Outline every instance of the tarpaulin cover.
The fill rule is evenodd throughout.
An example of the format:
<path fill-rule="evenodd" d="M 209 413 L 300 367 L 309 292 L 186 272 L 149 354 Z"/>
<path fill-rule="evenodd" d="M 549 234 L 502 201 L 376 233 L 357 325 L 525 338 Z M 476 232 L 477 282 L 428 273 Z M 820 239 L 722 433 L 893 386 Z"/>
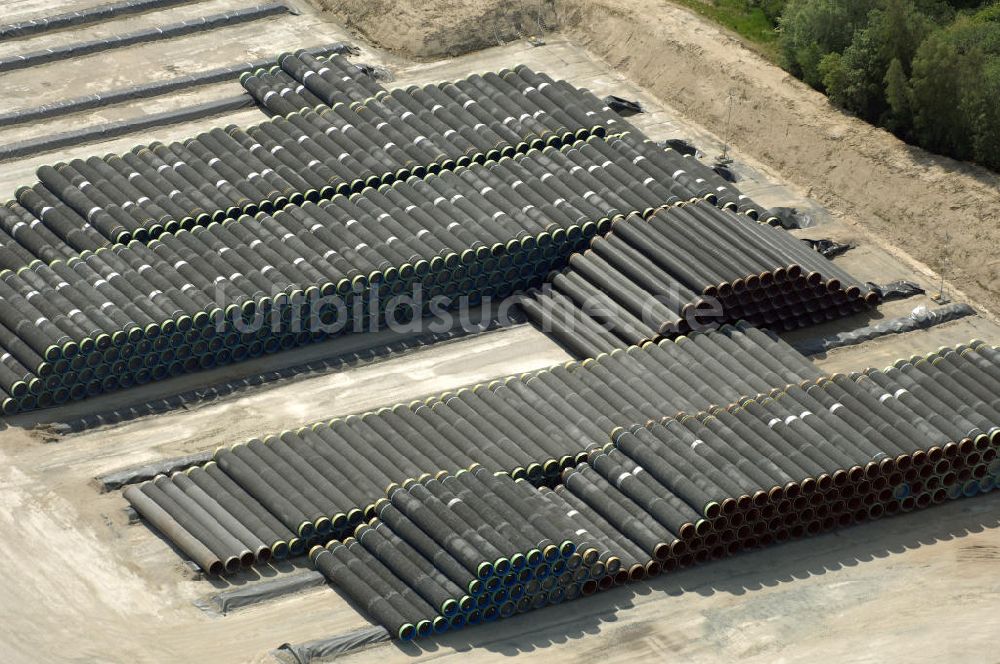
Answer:
<path fill-rule="evenodd" d="M 716 163 L 711 167 L 717 174 L 728 182 L 735 183 L 737 180 L 735 173 L 730 169 L 728 165 L 720 163 Z"/>
<path fill-rule="evenodd" d="M 810 215 L 800 212 L 796 208 L 782 207 L 775 207 L 770 210 L 773 215 L 779 219 L 781 226 L 787 229 L 806 228 L 813 226 L 814 222 Z"/>
<path fill-rule="evenodd" d="M 273 15 L 290 12 L 287 6 L 279 4 L 267 4 L 212 15 L 184 21 L 158 28 L 154 27 L 101 39 L 34 51 L 23 54 L 0 59 L 0 72 L 24 68 L 49 62 L 73 58 L 88 54 L 131 45 L 166 39 L 243 22 L 251 21 Z"/>
<path fill-rule="evenodd" d="M 643 109 L 641 105 L 638 101 L 633 101 L 612 95 L 608 95 L 603 100 L 606 105 L 612 110 L 621 115 L 626 116 L 642 113 Z"/>
<path fill-rule="evenodd" d="M 907 316 L 890 319 L 849 331 L 791 343 L 797 350 L 807 355 L 822 353 L 835 348 L 859 344 L 879 337 L 933 327 L 942 323 L 977 313 L 970 305 L 962 303 L 954 303 L 930 310 L 922 306 L 917 308 Z"/>
<path fill-rule="evenodd" d="M 253 100 L 247 93 L 236 96 L 208 102 L 181 109 L 152 114 L 134 119 L 106 123 L 71 131 L 16 142 L 0 147 L 0 161 L 23 157 L 82 143 L 103 140 L 149 128 L 179 123 L 256 106 Z"/>
<path fill-rule="evenodd" d="M 17 38 L 113 18 L 123 15 L 184 4 L 191 0 L 123 0 L 118 2 L 28 20 L 0 26 L 0 39 Z"/>
<path fill-rule="evenodd" d="M 287 660 L 301 664 L 307 664 L 316 660 L 334 658 L 373 644 L 389 642 L 391 638 L 389 633 L 384 627 L 377 627 L 364 628 L 324 639 L 320 639 L 299 644 L 284 644 L 278 647 L 276 651 L 277 655 L 285 655 Z"/>
<path fill-rule="evenodd" d="M 308 570 L 290 575 L 224 591 L 205 599 L 196 600 L 194 604 L 203 610 L 224 615 L 233 610 L 288 595 L 325 584 L 326 580 L 323 574 L 314 570 Z"/>
<path fill-rule="evenodd" d="M 867 285 L 879 295 L 880 300 L 885 301 L 899 299 L 903 299 L 925 293 L 924 289 L 915 283 L 903 280 L 900 280 L 881 285 L 868 281 Z"/>
<path fill-rule="evenodd" d="M 827 258 L 832 258 L 844 253 L 854 246 L 848 243 L 839 243 L 829 239 L 812 239 L 802 238 L 802 241 L 810 245 L 811 248 Z"/>
<path fill-rule="evenodd" d="M 205 463 L 212 459 L 214 451 L 209 450 L 181 457 L 175 457 L 123 469 L 99 476 L 95 478 L 102 493 L 116 490 L 128 485 L 147 481 L 161 474 L 167 474 Z"/>

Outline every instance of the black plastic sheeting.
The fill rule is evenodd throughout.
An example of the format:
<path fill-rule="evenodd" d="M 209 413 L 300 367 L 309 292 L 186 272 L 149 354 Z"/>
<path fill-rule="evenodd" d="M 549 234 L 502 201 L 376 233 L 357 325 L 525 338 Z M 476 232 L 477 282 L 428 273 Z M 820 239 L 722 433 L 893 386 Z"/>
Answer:
<path fill-rule="evenodd" d="M 0 59 L 0 72 L 15 70 L 50 62 L 73 58 L 89 54 L 132 45 L 167 39 L 197 32 L 201 32 L 244 22 L 252 21 L 279 14 L 289 13 L 291 9 L 281 4 L 266 4 L 197 18 L 157 28 L 149 28 L 134 32 L 91 41 L 35 51 L 20 55 Z"/>
<path fill-rule="evenodd" d="M 61 29 L 114 18 L 124 15 L 189 3 L 191 0 L 123 0 L 118 2 L 82 9 L 0 26 L 0 40 L 30 36 Z"/>
<path fill-rule="evenodd" d="M 623 116 L 628 116 L 644 112 L 640 102 L 628 100 L 623 98 L 612 95 L 609 95 L 603 98 L 603 101 L 610 109 Z"/>
<path fill-rule="evenodd" d="M 880 301 L 886 301 L 906 298 L 925 293 L 924 289 L 915 283 L 903 280 L 899 280 L 880 285 L 868 281 L 867 285 L 879 295 Z"/>
<path fill-rule="evenodd" d="M 207 612 L 225 615 L 234 610 L 293 594 L 311 588 L 327 584 L 323 573 L 313 570 L 306 571 L 220 592 L 208 598 L 196 600 L 194 605 Z"/>
<path fill-rule="evenodd" d="M 370 645 L 389 642 L 391 638 L 388 631 L 384 627 L 376 626 L 360 629 L 332 637 L 296 644 L 285 643 L 276 649 L 276 654 L 286 660 L 300 664 L 308 664 L 318 659 L 327 659 L 343 655 Z"/>
<path fill-rule="evenodd" d="M 827 258 L 832 258 L 842 254 L 853 248 L 854 245 L 847 243 L 839 243 L 829 239 L 812 239 L 802 238 L 802 241 L 810 245 L 811 248 Z"/>
<path fill-rule="evenodd" d="M 362 63 L 358 63 L 355 65 L 361 73 L 379 81 L 390 82 L 394 80 L 394 77 L 389 69 L 385 67 Z"/>
<path fill-rule="evenodd" d="M 849 331 L 791 343 L 795 349 L 806 355 L 813 355 L 826 352 L 834 348 L 855 345 L 880 337 L 933 327 L 942 323 L 976 314 L 976 310 L 966 303 L 954 303 L 930 310 L 920 306 L 907 316 L 891 319 Z"/>
<path fill-rule="evenodd" d="M 668 147 L 683 155 L 697 156 L 698 152 L 696 147 L 690 142 L 684 139 L 667 139 L 656 143 L 662 147 Z"/>
<path fill-rule="evenodd" d="M 68 146 L 89 142 L 103 140 L 149 128 L 179 123 L 248 108 L 256 107 L 253 98 L 245 94 L 204 103 L 180 109 L 153 114 L 134 119 L 105 123 L 72 131 L 44 136 L 0 146 L 0 161 L 8 160 L 32 155 Z"/>
<path fill-rule="evenodd" d="M 183 470 L 195 465 L 201 465 L 212 459 L 215 450 L 208 450 L 182 457 L 174 457 L 123 469 L 99 476 L 95 480 L 102 493 L 120 489 L 126 486 L 147 481 L 161 474 L 170 474 L 177 471 Z"/>
<path fill-rule="evenodd" d="M 239 63 L 199 73 L 191 74 L 165 81 L 157 81 L 55 102 L 36 107 L 0 113 L 0 126 L 6 126 L 59 116 L 128 101 L 161 95 L 181 89 L 210 84 L 235 79 L 240 73 L 274 65 L 274 58 L 255 61 Z M 358 50 L 348 43 L 336 42 L 332 44 L 306 49 L 307 53 L 315 56 L 337 54 L 353 53 Z"/>
<path fill-rule="evenodd" d="M 737 177 L 730 167 L 725 164 L 718 163 L 712 166 L 712 168 L 718 175 L 727 181 L 733 183 L 737 182 Z"/>
<path fill-rule="evenodd" d="M 787 229 L 809 228 L 815 224 L 811 216 L 794 208 L 784 207 L 777 207 L 770 210 L 773 215 L 779 219 L 781 226 Z"/>

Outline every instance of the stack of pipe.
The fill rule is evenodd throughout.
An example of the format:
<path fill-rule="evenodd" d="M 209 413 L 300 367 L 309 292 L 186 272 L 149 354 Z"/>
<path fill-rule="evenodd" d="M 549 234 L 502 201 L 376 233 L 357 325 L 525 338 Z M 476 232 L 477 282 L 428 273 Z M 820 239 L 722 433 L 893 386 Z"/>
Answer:
<path fill-rule="evenodd" d="M 261 68 L 242 75 L 239 81 L 260 106 L 274 114 L 282 116 L 323 104 L 330 106 L 340 103 L 349 105 L 356 102 L 362 102 L 385 90 L 359 65 L 353 64 L 340 53 L 321 58 L 302 49 L 293 54 L 282 54 L 277 60 L 277 67 Z"/>
<path fill-rule="evenodd" d="M 357 478 L 369 471 L 356 460 L 388 451 L 370 435 L 355 440 L 351 458 L 338 459 L 294 436 L 225 453 L 216 463 L 125 490 L 137 510 L 208 571 L 236 570 L 265 548 L 282 557 L 333 536 L 327 546 L 310 549 L 314 564 L 379 623 L 403 640 L 502 617 L 745 551 L 993 490 L 1000 475 L 1000 351 L 979 341 L 900 361 L 885 370 L 816 378 L 813 366 L 781 344 L 757 344 L 729 329 L 728 334 L 696 335 L 711 342 L 690 353 L 701 373 L 703 389 L 715 389 L 719 405 L 610 429 L 610 436 L 577 437 L 585 453 L 563 469 L 555 486 L 533 483 L 472 463 L 466 471 L 412 474 L 413 468 L 397 471 L 412 478 L 390 486 L 368 509 L 328 516 L 343 482 L 330 468 Z M 627 389 L 602 390 L 596 386 L 572 394 L 601 422 L 610 408 L 603 395 L 631 395 Z M 668 371 L 637 377 L 652 394 L 666 394 L 670 384 L 684 385 Z M 770 389 L 764 379 L 779 371 L 796 379 L 783 387 Z M 394 459 L 417 458 L 425 451 L 399 446 Z M 748 371 L 752 397 L 730 397 L 746 387 L 739 378 Z M 561 411 L 551 407 L 534 412 L 552 418 Z M 383 431 L 383 425 L 369 418 L 369 432 Z M 532 412 L 530 399 L 514 412 Z M 317 516 L 299 520 L 305 508 Z"/>
<path fill-rule="evenodd" d="M 486 470 L 572 494 L 628 535 L 624 515 L 637 509 L 627 501 L 616 499 L 625 512 L 593 502 L 588 482 L 601 476 L 649 513 L 625 543 L 611 531 L 617 546 L 607 545 L 636 577 L 658 568 L 684 565 L 744 548 L 992 490 L 998 475 L 1000 352 L 978 341 L 878 371 L 824 377 L 788 346 L 748 326 L 623 351 L 430 399 L 331 421 L 219 451 L 204 472 L 227 477 L 239 496 L 282 522 L 283 546 L 274 544 L 270 532 L 256 533 L 278 556 L 299 553 L 312 544 L 348 536 L 362 522 L 377 517 L 385 486 L 401 480 L 481 464 Z M 603 522 L 590 516 L 590 525 L 605 533 Z M 168 523 L 167 536 L 184 524 Z M 132 502 L 145 517 L 146 506 Z M 650 557 L 637 556 L 635 545 Z"/>
<path fill-rule="evenodd" d="M 506 617 L 596 592 L 598 579 L 620 566 L 619 560 L 593 545 L 600 543 L 579 539 L 580 531 L 529 484 L 476 467 L 453 474 L 441 473 L 391 486 L 377 505 L 379 517 L 357 527 L 351 537 L 312 548 L 310 556 L 318 569 L 391 633 L 404 640 Z"/>
<path fill-rule="evenodd" d="M 592 359 L 442 394 L 438 397 L 333 420 L 218 450 L 210 467 L 225 474 L 279 518 L 298 540 L 289 544 L 298 552 L 316 533 L 343 538 L 360 523 L 377 515 L 375 505 L 388 484 L 442 470 L 453 471 L 476 464 L 536 483 L 557 482 L 560 472 L 586 459 L 589 449 L 605 444 L 613 428 L 660 417 L 664 413 L 695 412 L 757 392 L 756 385 L 766 385 L 768 389 L 821 373 L 805 368 L 778 370 L 761 379 L 735 378 L 723 390 L 705 383 L 694 372 L 708 354 L 740 355 L 742 346 L 763 348 L 773 358 L 796 353 L 780 339 L 750 327 L 744 326 L 622 351 Z"/>
<path fill-rule="evenodd" d="M 560 151 L 549 148 L 491 164 L 443 172 L 325 202 L 288 207 L 272 216 L 262 213 L 166 234 L 145 244 L 136 240 L 46 264 L 39 261 L 16 271 L 0 272 L 0 321 L 11 333 L 3 342 L 12 356 L 13 382 L 3 384 L 6 412 L 31 409 L 248 358 L 351 331 L 369 330 L 387 324 L 387 313 L 426 317 L 438 295 L 449 299 L 442 305 L 456 305 L 461 296 L 476 304 L 484 297 L 504 297 L 537 284 L 596 234 L 607 230 L 612 215 L 639 210 L 649 213 L 671 193 L 655 184 L 629 187 L 627 176 L 597 165 L 598 151 L 581 141 Z M 417 296 L 418 285 L 424 302 L 399 313 L 391 296 Z"/>
<path fill-rule="evenodd" d="M 681 154 L 671 148 L 658 146 L 625 120 L 615 128 L 621 134 L 616 138 L 625 142 L 642 154 L 642 158 L 653 161 L 673 179 L 698 193 L 698 198 L 705 198 L 722 207 L 771 225 L 779 225 L 779 220 L 764 207 L 742 193 L 731 183 L 725 180 L 709 166 L 699 161 L 695 155 Z M 575 88 L 564 80 L 557 81 L 543 73 L 538 73 L 523 65 L 519 65 L 510 70 L 502 70 L 497 74 L 523 94 L 531 96 L 541 93 L 550 87 L 562 90 L 572 100 Z"/>
<path fill-rule="evenodd" d="M 521 154 L 533 147 L 566 145 L 578 138 L 604 134 L 617 121 L 608 113 L 595 113 L 593 96 L 562 111 L 566 99 L 554 90 L 551 97 L 529 98 L 503 86 L 499 78 L 490 74 L 450 87 L 455 93 L 413 94 L 397 90 L 366 102 L 298 112 L 244 129 L 231 125 L 178 143 L 141 145 L 126 153 L 39 167 L 39 184 L 17 190 L 17 201 L 78 252 L 115 242 L 146 241 L 163 233 L 221 220 L 353 192 L 466 165 Z M 548 106 L 538 107 L 537 100 L 545 99 Z"/>
<path fill-rule="evenodd" d="M 610 233 L 593 239 L 588 250 L 572 255 L 566 268 L 550 276 L 544 288 L 520 295 L 518 300 L 530 319 L 578 355 L 586 358 L 617 348 L 684 333 L 691 329 L 738 320 L 788 330 L 860 311 L 877 303 L 879 297 L 872 289 L 780 228 L 764 225 L 704 201 L 659 209 L 645 220 L 638 215 L 614 218 Z"/>

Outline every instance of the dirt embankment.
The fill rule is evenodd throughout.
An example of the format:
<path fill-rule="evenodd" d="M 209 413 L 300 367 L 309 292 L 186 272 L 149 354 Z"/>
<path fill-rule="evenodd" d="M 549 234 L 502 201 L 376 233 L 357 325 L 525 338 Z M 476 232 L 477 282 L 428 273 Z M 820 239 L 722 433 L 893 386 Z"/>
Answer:
<path fill-rule="evenodd" d="M 692 13 L 661 0 L 527 0 L 523 2 L 440 0 L 315 0 L 364 37 L 383 47 L 415 59 L 437 57 L 495 45 L 494 26 L 507 30 L 508 39 L 516 26 L 554 26 L 575 36 L 588 49 L 683 114 L 717 134 L 725 135 L 729 95 L 735 98 L 728 136 L 735 147 L 764 163 L 830 209 L 945 276 L 970 299 L 1000 315 L 1000 260 L 995 255 L 1000 242 L 1000 177 L 984 169 L 928 154 L 832 107 L 825 98 L 756 54 L 733 36 Z"/>
<path fill-rule="evenodd" d="M 458 55 L 498 45 L 508 41 L 539 35 L 555 28 L 556 5 L 554 0 L 310 0 L 323 10 L 332 13 L 340 23 L 357 32 L 373 44 L 383 49 L 416 59 L 432 59 Z"/>

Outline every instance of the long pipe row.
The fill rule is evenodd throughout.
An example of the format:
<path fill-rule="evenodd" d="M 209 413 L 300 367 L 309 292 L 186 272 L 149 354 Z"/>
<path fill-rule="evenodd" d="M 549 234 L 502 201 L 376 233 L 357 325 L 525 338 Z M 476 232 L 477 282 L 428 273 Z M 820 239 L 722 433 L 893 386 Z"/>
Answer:
<path fill-rule="evenodd" d="M 546 287 L 518 296 L 522 307 L 533 322 L 581 357 L 591 357 L 610 350 L 683 333 L 702 325 L 744 320 L 752 324 L 791 329 L 856 312 L 878 303 L 875 291 L 781 229 L 751 221 L 748 217 L 700 201 L 662 208 L 645 219 L 638 215 L 615 218 L 610 233 L 593 238 L 587 250 L 570 256 L 568 266 L 548 277 Z"/>
<path fill-rule="evenodd" d="M 283 523 L 282 530 L 255 531 L 275 555 L 299 554 L 312 540 L 348 534 L 360 523 L 377 515 L 376 504 L 391 483 L 445 470 L 454 471 L 478 462 L 491 471 L 502 471 L 537 484 L 558 481 L 560 472 L 586 459 L 588 449 L 604 444 L 614 428 L 661 417 L 663 413 L 696 412 L 759 391 L 760 382 L 734 377 L 724 390 L 705 383 L 694 373 L 708 349 L 717 353 L 719 344 L 730 343 L 757 347 L 775 363 L 793 352 L 783 341 L 747 326 L 676 341 L 665 341 L 520 376 L 442 394 L 438 397 L 320 423 L 219 450 L 204 470 L 223 474 Z M 767 389 L 821 375 L 809 366 L 794 366 L 767 374 Z M 237 518 L 252 530 L 257 526 Z M 234 550 L 228 558 L 240 558 Z"/>
<path fill-rule="evenodd" d="M 422 473 L 383 489 L 385 494 L 334 539 L 309 551 L 314 564 L 373 618 L 401 639 L 421 637 L 530 610 L 730 555 L 991 490 L 998 480 L 1000 351 L 977 341 L 899 362 L 885 370 L 808 379 L 728 404 L 613 429 L 610 442 L 580 439 L 589 450 L 563 469 L 553 488 L 474 464 L 457 472 Z M 165 478 L 128 490 L 127 497 L 144 516 L 207 569 L 235 571 L 263 541 L 211 519 L 224 499 L 238 506 L 233 514 L 262 526 L 247 513 L 251 504 L 264 516 L 281 509 L 279 497 L 271 496 L 263 510 L 241 487 L 246 467 L 229 481 L 216 463 L 175 476 L 173 487 Z M 730 355 L 694 353 L 710 387 L 735 378 L 735 371 L 753 370 L 757 385 L 778 366 L 788 378 L 814 374 L 807 362 L 780 344 L 760 345 L 730 329 L 724 334 L 694 336 L 702 351 L 729 349 Z M 305 455 L 268 458 L 260 442 L 253 463 L 291 503 L 306 496 L 291 487 L 293 464 L 302 475 L 296 488 L 309 487 L 308 472 L 325 467 Z M 593 410 L 610 406 L 598 393 L 581 391 L 578 395 Z M 214 503 L 223 480 L 229 493 Z M 651 381 L 654 391 L 663 392 L 667 385 Z M 306 542 L 325 539 L 313 531 Z M 315 489 L 331 492 L 330 482 Z"/>
<path fill-rule="evenodd" d="M 551 116 L 523 95 L 496 94 L 486 76 L 475 79 L 483 83 L 467 90 L 476 101 L 475 108 L 443 94 L 417 96 L 398 90 L 364 104 L 338 105 L 318 111 L 306 110 L 244 129 L 231 125 L 178 143 L 138 146 L 128 153 L 39 167 L 37 185 L 19 188 L 15 197 L 58 236 L 79 251 L 96 249 L 110 242 L 147 241 L 161 233 L 319 199 L 418 176 L 527 151 L 529 145 L 558 145 L 606 128 L 563 115 L 575 125 L 566 129 L 562 120 L 545 121 Z M 581 104 L 556 95 L 552 103 L 576 109 Z M 473 112 L 481 108 L 493 118 L 487 126 Z M 547 127 L 548 144 L 536 138 Z M 506 122 L 523 118 L 520 124 Z"/>
<path fill-rule="evenodd" d="M 555 489 L 489 473 L 475 463 L 469 470 L 406 481 L 407 499 L 380 501 L 375 507 L 392 511 L 397 504 L 420 519 L 399 523 L 397 511 L 388 513 L 399 529 L 375 519 L 354 534 L 379 540 L 366 550 L 352 537 L 312 549 L 313 563 L 376 620 L 405 640 L 514 614 L 731 555 L 992 490 L 1000 473 L 1000 429 L 985 418 L 999 418 L 1000 352 L 976 342 L 901 361 L 884 371 L 806 381 L 798 387 L 836 415 L 828 420 L 851 438 L 836 449 L 817 438 L 825 425 L 810 412 L 788 415 L 802 406 L 803 395 L 789 389 L 692 416 L 684 414 L 613 431 L 611 443 L 591 450 L 585 462 L 564 470 Z M 551 581 L 552 568 L 536 546 L 524 559 L 503 553 L 531 543 L 539 520 L 548 528 L 570 533 L 577 561 L 559 570 L 561 581 Z M 538 575 L 526 574 L 533 553 L 555 589 L 555 599 L 532 601 Z M 864 374 L 905 386 L 894 393 L 866 390 Z M 430 574 L 447 581 L 446 571 L 458 569 L 457 581 L 450 597 L 429 580 Z M 772 354 L 749 350 L 762 373 L 775 358 Z M 415 594 L 423 597 L 422 612 L 413 610 Z M 774 404 L 784 399 L 796 404 L 783 410 Z M 407 546 L 407 535 L 420 543 L 419 548 Z M 391 485 L 388 494 L 399 497 L 399 485 Z M 494 573 L 495 581 L 483 572 L 480 564 Z M 369 535 L 373 527 L 389 537 Z M 397 599 L 410 593 L 411 603 Z"/>
<path fill-rule="evenodd" d="M 622 351 L 413 403 L 330 421 L 218 451 L 206 468 L 187 471 L 226 476 L 239 495 L 283 525 L 263 532 L 243 514 L 234 515 L 278 556 L 295 555 L 313 544 L 349 535 L 359 524 L 378 516 L 379 498 L 397 480 L 477 465 L 536 485 L 563 484 L 571 491 L 583 480 L 568 480 L 567 472 L 585 461 L 613 480 L 623 464 L 640 464 L 640 484 L 630 481 L 618 487 L 645 506 L 661 525 L 635 542 L 663 564 L 663 552 L 696 554 L 689 545 L 724 524 L 743 525 L 750 515 L 777 527 L 776 514 L 806 507 L 798 496 L 820 494 L 837 505 L 820 510 L 825 525 L 903 511 L 992 488 L 998 472 L 1000 352 L 978 341 L 879 371 L 823 377 L 790 347 L 750 326 L 741 326 Z M 711 537 L 704 555 L 718 555 L 719 539 Z M 242 550 L 231 549 L 222 560 L 239 561 Z M 631 555 L 632 564 L 644 566 L 650 561 Z M 220 522 L 212 528 L 230 533 Z M 783 540 L 787 531 L 770 535 Z"/>
<path fill-rule="evenodd" d="M 166 234 L 146 244 L 135 241 L 47 264 L 37 261 L 15 272 L 0 272 L 0 322 L 11 334 L 3 339 L 10 382 L 2 383 L 6 413 L 45 406 L 322 339 L 330 335 L 318 325 L 362 323 L 365 330 L 383 326 L 392 295 L 412 295 L 418 284 L 425 299 L 420 310 L 401 313 L 428 316 L 433 298 L 502 297 L 535 285 L 596 234 L 607 231 L 613 215 L 638 211 L 649 213 L 676 196 L 655 182 L 630 186 L 630 175 L 616 164 L 627 162 L 629 154 L 603 154 L 612 148 L 595 139 L 558 149 L 548 148 L 485 165 L 449 171 L 322 202 L 291 206 L 270 216 L 264 213 Z M 311 306 L 313 295 L 341 298 Z"/>
<path fill-rule="evenodd" d="M 536 73 L 523 64 L 511 69 L 504 69 L 494 74 L 484 74 L 482 82 L 475 76 L 463 81 L 438 85 L 410 86 L 405 93 L 416 96 L 429 95 L 441 101 L 443 92 L 464 105 L 469 105 L 479 120 L 501 134 L 505 125 L 515 126 L 522 121 L 516 113 L 502 120 L 498 128 L 495 118 L 481 111 L 472 100 L 483 89 L 493 98 L 499 93 L 523 95 L 553 116 L 567 122 L 565 113 L 573 111 L 572 106 L 560 103 L 559 94 L 568 102 L 584 103 L 584 126 L 604 127 L 607 133 L 627 132 L 625 139 L 635 147 L 642 147 L 661 164 L 666 164 L 668 176 L 699 192 L 698 196 L 709 195 L 723 207 L 775 225 L 776 219 L 762 207 L 744 195 L 694 156 L 682 155 L 671 149 L 658 147 L 624 122 L 614 122 L 614 116 L 588 93 L 579 90 L 563 80 L 556 81 L 544 73 Z M 300 53 L 279 57 L 279 69 L 298 85 L 289 85 L 289 78 L 266 79 L 258 74 L 256 80 L 243 82 L 257 100 L 274 113 L 284 115 L 313 106 L 316 98 L 329 107 L 339 103 L 366 102 L 366 91 L 379 97 L 389 94 L 368 78 L 357 76 L 357 67 L 338 56 L 331 57 L 328 62 Z M 545 135 L 544 130 L 533 140 L 540 141 Z M 502 94 L 496 101 L 502 104 L 505 100 Z M 522 130 L 519 134 L 527 138 L 529 134 Z M 273 67 L 269 75 L 278 74 Z M 457 96 L 467 92 L 471 97 Z"/>
<path fill-rule="evenodd" d="M 725 180 L 709 166 L 701 162 L 693 155 L 682 155 L 671 148 L 658 146 L 629 124 L 621 139 L 629 141 L 637 149 L 641 144 L 649 158 L 670 165 L 670 177 L 693 189 L 705 188 L 698 196 L 711 192 L 712 201 L 722 207 L 771 225 L 779 225 L 779 220 L 765 208 L 743 194 L 731 183 Z M 564 80 L 555 81 L 544 73 L 537 73 L 524 65 L 517 65 L 511 70 L 501 70 L 498 74 L 528 96 L 540 94 L 549 86 L 570 90 L 576 89 Z"/>

